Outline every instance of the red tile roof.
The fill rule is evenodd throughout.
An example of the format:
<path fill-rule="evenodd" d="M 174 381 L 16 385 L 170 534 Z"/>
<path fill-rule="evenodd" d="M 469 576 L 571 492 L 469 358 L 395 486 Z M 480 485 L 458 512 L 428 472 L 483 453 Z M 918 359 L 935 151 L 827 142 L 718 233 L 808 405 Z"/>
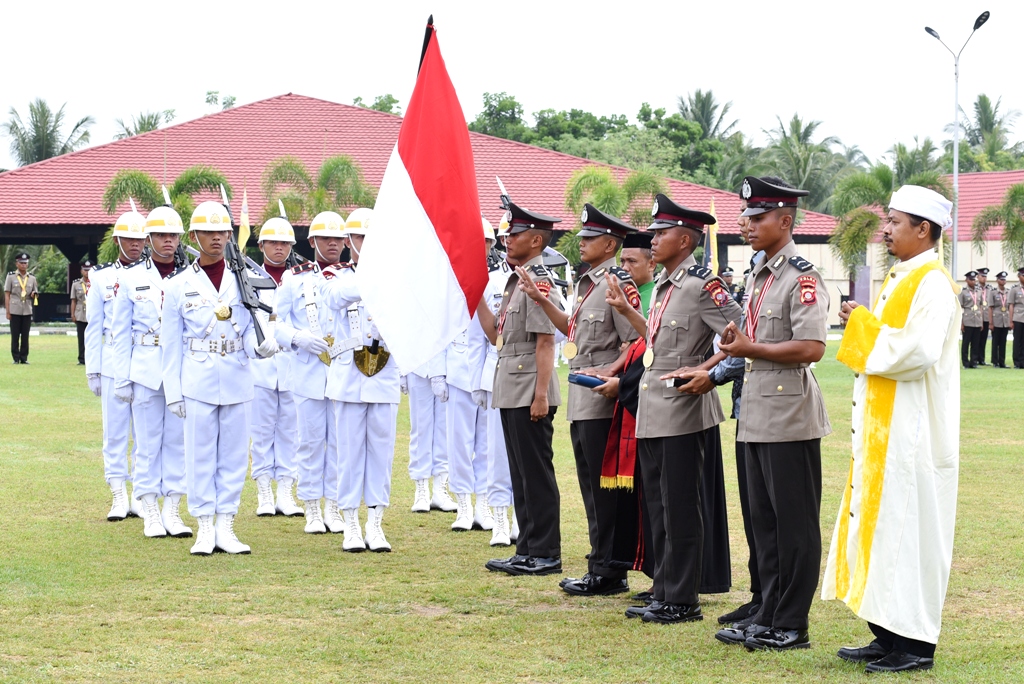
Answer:
<path fill-rule="evenodd" d="M 260 215 L 264 202 L 259 188 L 262 172 L 269 162 L 283 155 L 295 155 L 314 170 L 327 155 L 348 154 L 359 163 L 368 182 L 378 187 L 399 132 L 401 117 L 371 110 L 288 93 L 141 135 L 93 147 L 0 174 L 0 225 L 109 225 L 114 219 L 102 210 L 102 197 L 105 186 L 118 170 L 126 168 L 142 169 L 168 184 L 185 168 L 204 163 L 223 171 L 237 194 L 247 186 L 252 216 Z M 494 177 L 499 174 L 515 201 L 532 210 L 563 218 L 566 229 L 572 227 L 575 218 L 564 207 L 564 189 L 573 171 L 596 162 L 507 140 L 471 133 L 483 213 L 496 225 L 501 213 Z M 735 193 L 669 179 L 669 194 L 676 202 L 705 211 L 713 197 L 722 234 L 735 234 L 740 202 Z M 834 217 L 807 211 L 796 233 L 820 238 L 832 232 Z M 620 167 L 610 167 L 620 179 L 629 171 Z"/>
<path fill-rule="evenodd" d="M 1014 171 L 965 173 L 959 174 L 959 193 L 960 201 L 958 223 L 958 237 L 960 241 L 971 239 L 973 221 L 977 215 L 988 206 L 1002 204 L 1006 191 L 1011 185 L 1024 183 L 1024 169 Z M 1002 236 L 1002 226 L 991 228 L 985 237 L 990 240 L 999 240 Z M 945 177 L 952 185 L 952 175 Z"/>

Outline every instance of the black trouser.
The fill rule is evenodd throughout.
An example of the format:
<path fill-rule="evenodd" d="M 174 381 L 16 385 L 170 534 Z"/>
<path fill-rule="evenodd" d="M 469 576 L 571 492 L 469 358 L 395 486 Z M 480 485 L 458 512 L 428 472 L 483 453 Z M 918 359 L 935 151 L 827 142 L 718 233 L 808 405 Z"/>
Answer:
<path fill-rule="evenodd" d="M 78 345 L 78 361 L 81 365 L 85 363 L 85 331 L 87 326 L 87 322 L 75 321 Z"/>
<path fill-rule="evenodd" d="M 992 350 L 991 361 L 994 366 L 1005 367 L 1006 362 L 1005 358 L 1006 354 L 1006 341 L 1009 330 L 1009 328 L 994 327 L 992 331 Z"/>
<path fill-rule="evenodd" d="M 989 332 L 989 324 L 987 320 L 983 322 L 979 342 L 977 362 L 983 364 L 985 363 L 986 350 Z M 987 308 L 983 308 L 983 311 L 987 312 Z"/>
<path fill-rule="evenodd" d="M 591 547 L 587 570 L 591 573 L 614 579 L 621 579 L 627 576 L 626 570 L 612 567 L 616 522 L 618 514 L 618 489 L 607 489 L 600 486 L 601 469 L 612 418 L 573 421 L 570 425 L 570 435 L 574 453 L 580 489 L 586 513 Z"/>
<path fill-rule="evenodd" d="M 29 333 L 32 319 L 31 315 L 21 315 L 11 314 L 10 320 L 11 350 L 12 357 L 14 362 L 18 363 L 27 361 L 29 352 Z"/>
<path fill-rule="evenodd" d="M 759 575 L 762 583 L 762 608 L 753 622 L 782 629 L 807 629 L 808 614 L 817 590 L 821 558 L 820 506 L 821 496 L 821 474 L 820 439 L 802 441 L 771 443 L 747 443 L 747 484 L 757 551 Z"/>
<path fill-rule="evenodd" d="M 704 531 L 703 557 L 700 594 L 727 593 L 731 588 L 731 564 L 729 539 L 727 505 L 725 491 L 720 427 L 717 425 L 705 431 L 705 446 L 703 455 L 702 482 L 702 511 Z"/>
<path fill-rule="evenodd" d="M 868 622 L 868 626 L 876 637 L 875 641 L 889 650 L 895 650 L 902 651 L 916 657 L 927 658 L 933 658 L 936 644 L 916 640 L 901 636 L 875 624 Z"/>
<path fill-rule="evenodd" d="M 962 363 L 964 367 L 971 367 L 977 364 L 979 351 L 981 328 L 977 327 L 964 326 L 962 334 L 962 347 L 961 351 Z"/>
<path fill-rule="evenodd" d="M 736 456 L 737 481 L 744 532 L 748 548 L 748 561 L 747 565 L 750 578 L 750 590 L 756 599 L 760 601 L 761 585 L 757 564 L 756 546 L 751 515 L 749 496 L 747 484 L 746 461 L 746 444 L 738 441 L 735 446 Z"/>
<path fill-rule="evenodd" d="M 1024 322 L 1016 321 L 1013 324 L 1014 338 L 1012 355 L 1015 368 L 1024 368 Z"/>
<path fill-rule="evenodd" d="M 645 495 L 650 513 L 654 559 L 654 599 L 664 602 L 685 605 L 698 604 L 703 557 L 704 526 L 701 501 L 703 457 L 705 431 L 683 435 L 657 438 L 642 438 L 638 440 L 638 454 L 641 461 Z"/>
<path fill-rule="evenodd" d="M 553 462 L 553 418 L 558 407 L 551 407 L 547 416 L 535 422 L 531 420 L 529 406 L 511 409 L 500 409 L 500 413 L 511 475 L 515 513 L 520 529 L 516 545 L 517 555 L 545 558 L 560 558 L 560 500 Z"/>

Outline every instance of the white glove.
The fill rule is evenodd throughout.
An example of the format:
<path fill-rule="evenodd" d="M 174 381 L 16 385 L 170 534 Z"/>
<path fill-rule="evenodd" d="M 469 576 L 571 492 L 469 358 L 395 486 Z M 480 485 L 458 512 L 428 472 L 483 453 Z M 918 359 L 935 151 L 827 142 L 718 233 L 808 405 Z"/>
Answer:
<path fill-rule="evenodd" d="M 298 330 L 292 340 L 292 344 L 299 348 L 304 350 L 311 354 L 316 355 L 328 351 L 329 346 L 324 339 L 315 336 L 307 330 Z"/>
<path fill-rule="evenodd" d="M 409 394 L 408 380 L 406 375 L 400 375 L 400 389 L 402 394 L 407 395 Z"/>
<path fill-rule="evenodd" d="M 275 340 L 271 337 L 265 337 L 263 342 L 256 349 L 256 353 L 262 358 L 271 358 L 279 349 L 279 348 Z"/>
<path fill-rule="evenodd" d="M 487 396 L 488 392 L 485 390 L 479 389 L 481 390 L 473 390 L 471 394 L 473 402 L 479 407 L 483 409 L 487 409 Z"/>
<path fill-rule="evenodd" d="M 133 388 L 130 382 L 122 386 L 115 388 L 114 393 L 116 398 L 125 403 L 131 404 L 133 400 Z"/>
<path fill-rule="evenodd" d="M 185 405 L 183 401 L 178 401 L 172 403 L 168 405 L 168 409 L 175 415 L 180 418 L 184 420 L 186 413 Z"/>
<path fill-rule="evenodd" d="M 437 398 L 443 403 L 448 400 L 448 388 L 445 376 L 436 376 L 430 378 L 431 388 L 434 395 Z"/>
<path fill-rule="evenodd" d="M 371 322 L 370 333 L 371 337 L 374 339 L 380 340 L 381 338 L 380 334 L 375 324 Z"/>
<path fill-rule="evenodd" d="M 101 375 L 97 373 L 92 374 L 87 374 L 87 380 L 89 389 L 95 396 L 100 397 L 102 394 L 102 386 Z"/>

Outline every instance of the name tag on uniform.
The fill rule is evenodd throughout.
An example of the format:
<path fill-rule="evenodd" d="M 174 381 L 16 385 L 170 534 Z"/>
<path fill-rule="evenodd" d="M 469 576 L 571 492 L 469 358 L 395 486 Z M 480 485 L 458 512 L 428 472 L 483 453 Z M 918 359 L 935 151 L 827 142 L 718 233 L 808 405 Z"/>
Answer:
<path fill-rule="evenodd" d="M 187 297 L 199 296 L 199 293 L 197 292 L 189 292 L 184 294 Z"/>
<path fill-rule="evenodd" d="M 150 287 L 151 286 L 147 285 L 145 286 L 135 287 L 136 291 L 142 291 L 150 289 Z"/>

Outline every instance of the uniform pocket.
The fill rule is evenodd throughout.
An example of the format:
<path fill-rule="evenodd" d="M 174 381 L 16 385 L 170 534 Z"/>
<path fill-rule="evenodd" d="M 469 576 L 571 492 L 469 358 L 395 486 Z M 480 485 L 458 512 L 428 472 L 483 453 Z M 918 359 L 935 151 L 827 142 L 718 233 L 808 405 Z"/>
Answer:
<path fill-rule="evenodd" d="M 798 374 L 783 374 L 778 371 L 759 371 L 765 375 L 760 379 L 760 396 L 794 396 L 803 394 L 802 377 Z"/>
<path fill-rule="evenodd" d="M 536 362 L 536 355 L 530 355 L 514 356 L 502 358 L 499 362 L 507 369 L 510 374 L 519 374 L 536 373 L 537 369 Z"/>

